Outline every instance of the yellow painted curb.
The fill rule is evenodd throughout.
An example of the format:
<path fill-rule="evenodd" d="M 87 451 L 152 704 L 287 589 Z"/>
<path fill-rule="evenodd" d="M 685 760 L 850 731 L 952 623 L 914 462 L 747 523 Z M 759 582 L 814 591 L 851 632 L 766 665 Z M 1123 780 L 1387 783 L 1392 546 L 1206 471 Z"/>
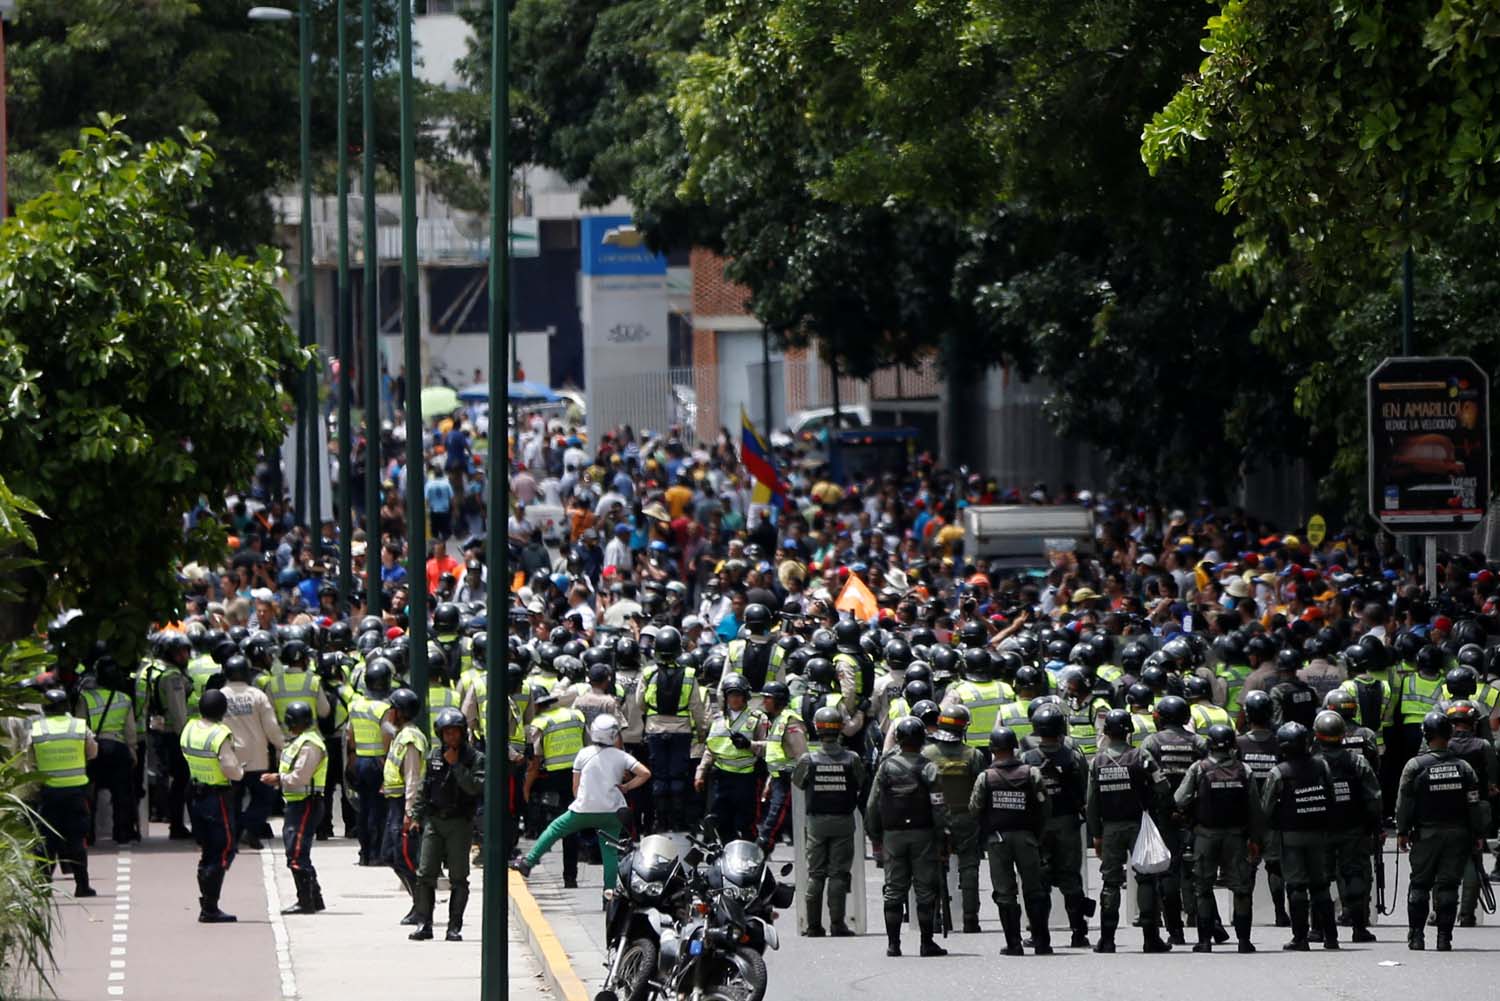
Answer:
<path fill-rule="evenodd" d="M 589 997 L 583 984 L 573 969 L 566 953 L 528 888 L 523 877 L 515 871 L 509 871 L 508 891 L 511 909 L 517 912 L 527 931 L 528 937 L 538 958 L 542 963 L 548 978 L 563 1001 L 589 1001 Z"/>

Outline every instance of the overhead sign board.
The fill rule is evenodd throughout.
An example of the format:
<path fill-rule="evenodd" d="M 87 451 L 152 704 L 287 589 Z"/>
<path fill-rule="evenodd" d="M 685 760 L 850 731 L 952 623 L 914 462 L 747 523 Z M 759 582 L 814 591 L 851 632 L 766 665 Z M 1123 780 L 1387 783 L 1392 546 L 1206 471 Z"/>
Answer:
<path fill-rule="evenodd" d="M 1369 511 L 1378 523 L 1391 533 L 1427 535 L 1468 531 L 1482 522 L 1490 489 L 1489 450 L 1489 381 L 1486 373 L 1470 359 L 1462 357 L 1395 357 L 1384 360 L 1369 376 L 1367 386 L 1369 434 Z"/>

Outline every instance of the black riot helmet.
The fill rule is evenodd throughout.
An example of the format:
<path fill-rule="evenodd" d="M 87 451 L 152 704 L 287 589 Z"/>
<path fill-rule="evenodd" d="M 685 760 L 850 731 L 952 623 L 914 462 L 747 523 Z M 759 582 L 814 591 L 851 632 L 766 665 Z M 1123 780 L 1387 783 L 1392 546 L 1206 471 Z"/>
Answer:
<path fill-rule="evenodd" d="M 1358 701 L 1354 694 L 1343 689 L 1333 689 L 1326 694 L 1322 704 L 1324 709 L 1336 712 L 1349 724 L 1357 721 L 1359 712 Z"/>
<path fill-rule="evenodd" d="M 1155 696 L 1150 687 L 1138 682 L 1129 686 L 1126 695 L 1127 705 L 1133 707 L 1147 707 L 1151 705 Z"/>
<path fill-rule="evenodd" d="M 844 718 L 841 709 L 836 706 L 822 706 L 814 714 L 813 723 L 814 729 L 819 738 L 825 740 L 836 740 L 841 737 L 844 723 Z"/>
<path fill-rule="evenodd" d="M 1355 644 L 1346 647 L 1341 655 L 1347 672 L 1350 677 L 1358 676 L 1370 669 L 1371 660 L 1369 650 L 1363 644 Z"/>
<path fill-rule="evenodd" d="M 313 722 L 313 714 L 311 706 L 307 702 L 298 701 L 290 703 L 285 711 L 285 723 L 288 729 L 305 729 L 311 726 Z"/>
<path fill-rule="evenodd" d="M 984 649 L 979 647 L 970 647 L 963 651 L 964 674 L 972 678 L 985 679 L 989 677 L 991 662 L 988 652 Z"/>
<path fill-rule="evenodd" d="M 1294 722 L 1289 722 L 1283 724 L 1276 732 L 1276 737 L 1280 753 L 1283 758 L 1296 758 L 1306 756 L 1309 751 L 1309 737 L 1307 728 L 1302 724 Z"/>
<path fill-rule="evenodd" d="M 960 742 L 964 740 L 971 721 L 971 716 L 968 708 L 960 704 L 941 707 L 938 717 L 935 739 L 946 742 Z"/>
<path fill-rule="evenodd" d="M 1449 699 L 1468 699 L 1473 697 L 1477 689 L 1478 678 L 1474 670 L 1467 666 L 1458 666 L 1449 670 L 1445 677 L 1445 685 Z"/>
<path fill-rule="evenodd" d="M 772 623 L 771 611 L 765 605 L 758 603 L 751 603 L 746 608 L 744 613 L 743 624 L 752 635 L 761 636 L 768 634 Z"/>
<path fill-rule="evenodd" d="M 830 658 L 838 651 L 838 640 L 834 633 L 827 629 L 819 629 L 812 634 L 811 642 L 814 652 L 819 656 Z"/>
<path fill-rule="evenodd" d="M 841 619 L 834 625 L 834 633 L 837 647 L 842 651 L 852 653 L 859 649 L 859 642 L 862 630 L 860 623 L 852 619 Z"/>
<path fill-rule="evenodd" d="M 1279 651 L 1276 655 L 1276 670 L 1278 674 L 1294 674 L 1303 667 L 1303 658 L 1301 652 L 1289 647 Z"/>
<path fill-rule="evenodd" d="M 836 671 L 831 661 L 824 657 L 819 656 L 808 659 L 806 666 L 806 674 L 810 683 L 820 686 L 826 691 L 833 691 L 837 686 L 837 678 Z"/>
<path fill-rule="evenodd" d="M 446 678 L 448 664 L 446 656 L 442 651 L 430 646 L 427 653 L 427 660 L 430 684 L 442 684 Z"/>
<path fill-rule="evenodd" d="M 388 701 L 391 708 L 396 712 L 397 716 L 403 723 L 413 721 L 421 712 L 421 698 L 410 688 L 402 687 L 391 693 Z"/>
<path fill-rule="evenodd" d="M 764 700 L 773 701 L 779 707 L 786 707 L 791 702 L 791 696 L 789 688 L 781 682 L 769 682 L 763 686 L 760 694 Z"/>
<path fill-rule="evenodd" d="M 1066 663 L 1072 650 L 1072 645 L 1066 638 L 1058 637 L 1048 641 L 1045 648 L 1045 659 L 1050 662 Z"/>
<path fill-rule="evenodd" d="M 336 652 L 347 651 L 352 644 L 353 634 L 349 621 L 343 620 L 334 623 L 327 629 L 324 638 L 325 647 Z"/>
<path fill-rule="evenodd" d="M 940 711 L 939 705 L 930 700 L 924 700 L 913 704 L 911 708 L 911 716 L 920 721 L 924 728 L 936 726 Z"/>
<path fill-rule="evenodd" d="M 1033 692 L 1040 694 L 1046 692 L 1045 676 L 1041 668 L 1030 665 L 1024 665 L 1015 674 L 1013 685 L 1016 692 Z"/>
<path fill-rule="evenodd" d="M 1120 666 L 1123 671 L 1129 674 L 1138 676 L 1149 651 L 1143 643 L 1133 642 L 1126 645 L 1120 655 Z"/>
<path fill-rule="evenodd" d="M 1167 687 L 1167 678 L 1166 673 L 1160 666 L 1153 664 L 1144 667 L 1139 675 L 1140 681 L 1154 692 L 1164 692 Z"/>
<path fill-rule="evenodd" d="M 984 624 L 975 620 L 969 620 L 964 623 L 959 630 L 960 646 L 964 648 L 983 647 L 988 637 L 988 632 Z"/>
<path fill-rule="evenodd" d="M 53 716 L 66 714 L 69 709 L 69 699 L 66 691 L 61 688 L 52 687 L 45 690 L 42 695 L 42 710 L 45 715 Z"/>
<path fill-rule="evenodd" d="M 1273 704 L 1270 695 L 1264 691 L 1258 690 L 1247 693 L 1242 700 L 1241 705 L 1248 723 L 1269 726 L 1273 719 Z"/>
<path fill-rule="evenodd" d="M 214 723 L 222 720 L 227 710 L 227 700 L 220 689 L 209 689 L 203 693 L 198 702 L 199 716 Z"/>
<path fill-rule="evenodd" d="M 1103 731 L 1108 736 L 1118 739 L 1126 739 L 1135 729 L 1134 723 L 1131 713 L 1124 709 L 1111 709 L 1106 715 L 1104 720 Z"/>
<path fill-rule="evenodd" d="M 367 662 L 364 674 L 364 685 L 369 694 L 375 696 L 383 696 L 389 693 L 391 683 L 394 672 L 394 666 L 388 658 L 376 656 Z"/>
<path fill-rule="evenodd" d="M 953 648 L 945 646 L 939 646 L 932 649 L 929 653 L 929 661 L 935 677 L 953 677 L 958 671 L 959 658 L 957 653 Z"/>
<path fill-rule="evenodd" d="M 1422 637 L 1408 630 L 1398 633 L 1393 642 L 1393 648 L 1398 658 L 1403 662 L 1412 663 L 1420 649 L 1425 645 Z"/>
<path fill-rule="evenodd" d="M 989 745 L 992 752 L 998 753 L 1015 752 L 1018 747 L 1018 740 L 1015 733 L 1010 727 L 998 726 L 991 733 L 989 739 Z"/>
<path fill-rule="evenodd" d="M 883 652 L 885 662 L 891 670 L 903 670 L 911 664 L 913 656 L 910 646 L 906 641 L 899 639 L 892 639 L 886 643 Z"/>
<path fill-rule="evenodd" d="M 916 681 L 931 682 L 931 670 L 924 661 L 913 661 L 907 667 L 903 676 L 903 682 L 907 684 Z"/>
<path fill-rule="evenodd" d="M 1324 709 L 1318 713 L 1314 720 L 1313 729 L 1315 739 L 1321 744 L 1326 744 L 1336 746 L 1341 745 L 1347 730 L 1346 720 L 1339 712 L 1329 709 Z"/>
<path fill-rule="evenodd" d="M 442 734 L 446 729 L 457 728 L 467 735 L 467 721 L 463 713 L 458 709 L 450 706 L 440 710 L 435 719 L 433 728 L 435 733 Z"/>
<path fill-rule="evenodd" d="M 1469 700 L 1457 700 L 1449 704 L 1444 711 L 1446 716 L 1454 723 L 1455 727 L 1461 724 L 1466 725 L 1472 728 L 1478 725 L 1481 718 L 1481 713 L 1475 703 Z"/>
<path fill-rule="evenodd" d="M 1232 749 L 1236 746 L 1236 736 L 1233 728 L 1225 724 L 1220 723 L 1211 725 L 1207 730 L 1206 737 L 1209 748 L 1216 751 L 1224 751 Z"/>
<path fill-rule="evenodd" d="M 903 690 L 903 696 L 910 705 L 921 701 L 933 699 L 933 691 L 930 683 L 924 680 L 914 680 L 907 682 Z"/>
<path fill-rule="evenodd" d="M 1159 699 L 1154 705 L 1154 714 L 1159 725 L 1175 725 L 1184 726 L 1188 724 L 1190 716 L 1190 711 L 1186 701 L 1176 695 L 1168 695 Z"/>
<path fill-rule="evenodd" d="M 1211 697 L 1211 683 L 1204 677 L 1195 674 L 1187 676 L 1184 680 L 1184 694 L 1187 699 L 1192 700 L 1206 699 Z"/>
<path fill-rule="evenodd" d="M 1019 654 L 1011 650 L 1004 650 L 991 653 L 991 666 L 992 676 L 1008 681 L 1015 678 L 1024 665 L 1024 661 Z"/>
<path fill-rule="evenodd" d="M 658 661 L 671 660 L 679 656 L 682 651 L 682 640 L 681 633 L 674 627 L 667 626 L 659 629 L 654 642 L 654 651 Z"/>
<path fill-rule="evenodd" d="M 236 654 L 226 659 L 223 665 L 223 671 L 226 681 L 233 682 L 248 682 L 251 672 L 249 661 L 242 655 Z"/>
<path fill-rule="evenodd" d="M 1447 668 L 1448 658 L 1447 653 L 1441 647 L 1429 644 L 1421 648 L 1416 654 L 1415 663 L 1417 670 L 1425 676 L 1431 677 L 1443 674 Z"/>
<path fill-rule="evenodd" d="M 618 669 L 622 670 L 633 671 L 638 669 L 640 652 L 638 643 L 633 637 L 623 636 L 616 641 L 615 648 L 615 661 Z"/>
<path fill-rule="evenodd" d="M 458 605 L 451 602 L 444 602 L 437 605 L 433 615 L 433 626 L 435 634 L 455 634 L 460 631 L 462 614 Z"/>
<path fill-rule="evenodd" d="M 920 749 L 926 741 L 926 728 L 920 719 L 912 717 L 904 717 L 896 724 L 895 733 L 896 741 L 903 751 L 915 751 Z"/>
<path fill-rule="evenodd" d="M 1097 648 L 1092 642 L 1082 641 L 1073 646 L 1068 660 L 1072 664 L 1087 668 L 1091 673 L 1098 668 L 1101 661 Z"/>
<path fill-rule="evenodd" d="M 1434 710 L 1425 714 L 1422 725 L 1423 736 L 1429 743 L 1435 739 L 1448 740 L 1453 734 L 1453 722 L 1444 713 Z"/>
<path fill-rule="evenodd" d="M 1038 707 L 1032 716 L 1033 732 L 1038 737 L 1049 739 L 1060 739 L 1066 732 L 1067 723 L 1066 718 L 1060 706 L 1048 703 Z"/>

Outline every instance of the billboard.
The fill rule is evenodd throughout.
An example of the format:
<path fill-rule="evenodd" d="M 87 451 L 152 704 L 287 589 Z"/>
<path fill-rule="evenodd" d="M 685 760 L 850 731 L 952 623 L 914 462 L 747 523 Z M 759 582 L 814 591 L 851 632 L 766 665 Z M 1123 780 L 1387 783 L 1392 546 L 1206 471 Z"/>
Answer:
<path fill-rule="evenodd" d="M 1488 375 L 1470 359 L 1461 357 L 1395 357 L 1385 359 L 1368 377 L 1369 445 L 1369 511 L 1383 529 L 1396 534 L 1434 534 L 1466 531 L 1482 523 L 1490 491 Z"/>

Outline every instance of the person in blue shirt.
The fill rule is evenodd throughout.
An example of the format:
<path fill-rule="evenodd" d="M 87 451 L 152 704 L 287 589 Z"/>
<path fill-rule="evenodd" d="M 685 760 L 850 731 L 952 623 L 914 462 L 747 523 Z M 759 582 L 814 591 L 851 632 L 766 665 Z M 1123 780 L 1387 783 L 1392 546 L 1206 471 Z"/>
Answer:
<path fill-rule="evenodd" d="M 400 561 L 401 554 L 400 547 L 393 543 L 387 543 L 381 549 L 381 578 L 382 584 L 398 584 L 404 582 L 407 576 L 405 567 Z"/>
<path fill-rule="evenodd" d="M 424 492 L 430 523 L 432 539 L 445 541 L 451 533 L 451 524 L 454 493 L 450 482 L 435 468 L 424 486 Z"/>

